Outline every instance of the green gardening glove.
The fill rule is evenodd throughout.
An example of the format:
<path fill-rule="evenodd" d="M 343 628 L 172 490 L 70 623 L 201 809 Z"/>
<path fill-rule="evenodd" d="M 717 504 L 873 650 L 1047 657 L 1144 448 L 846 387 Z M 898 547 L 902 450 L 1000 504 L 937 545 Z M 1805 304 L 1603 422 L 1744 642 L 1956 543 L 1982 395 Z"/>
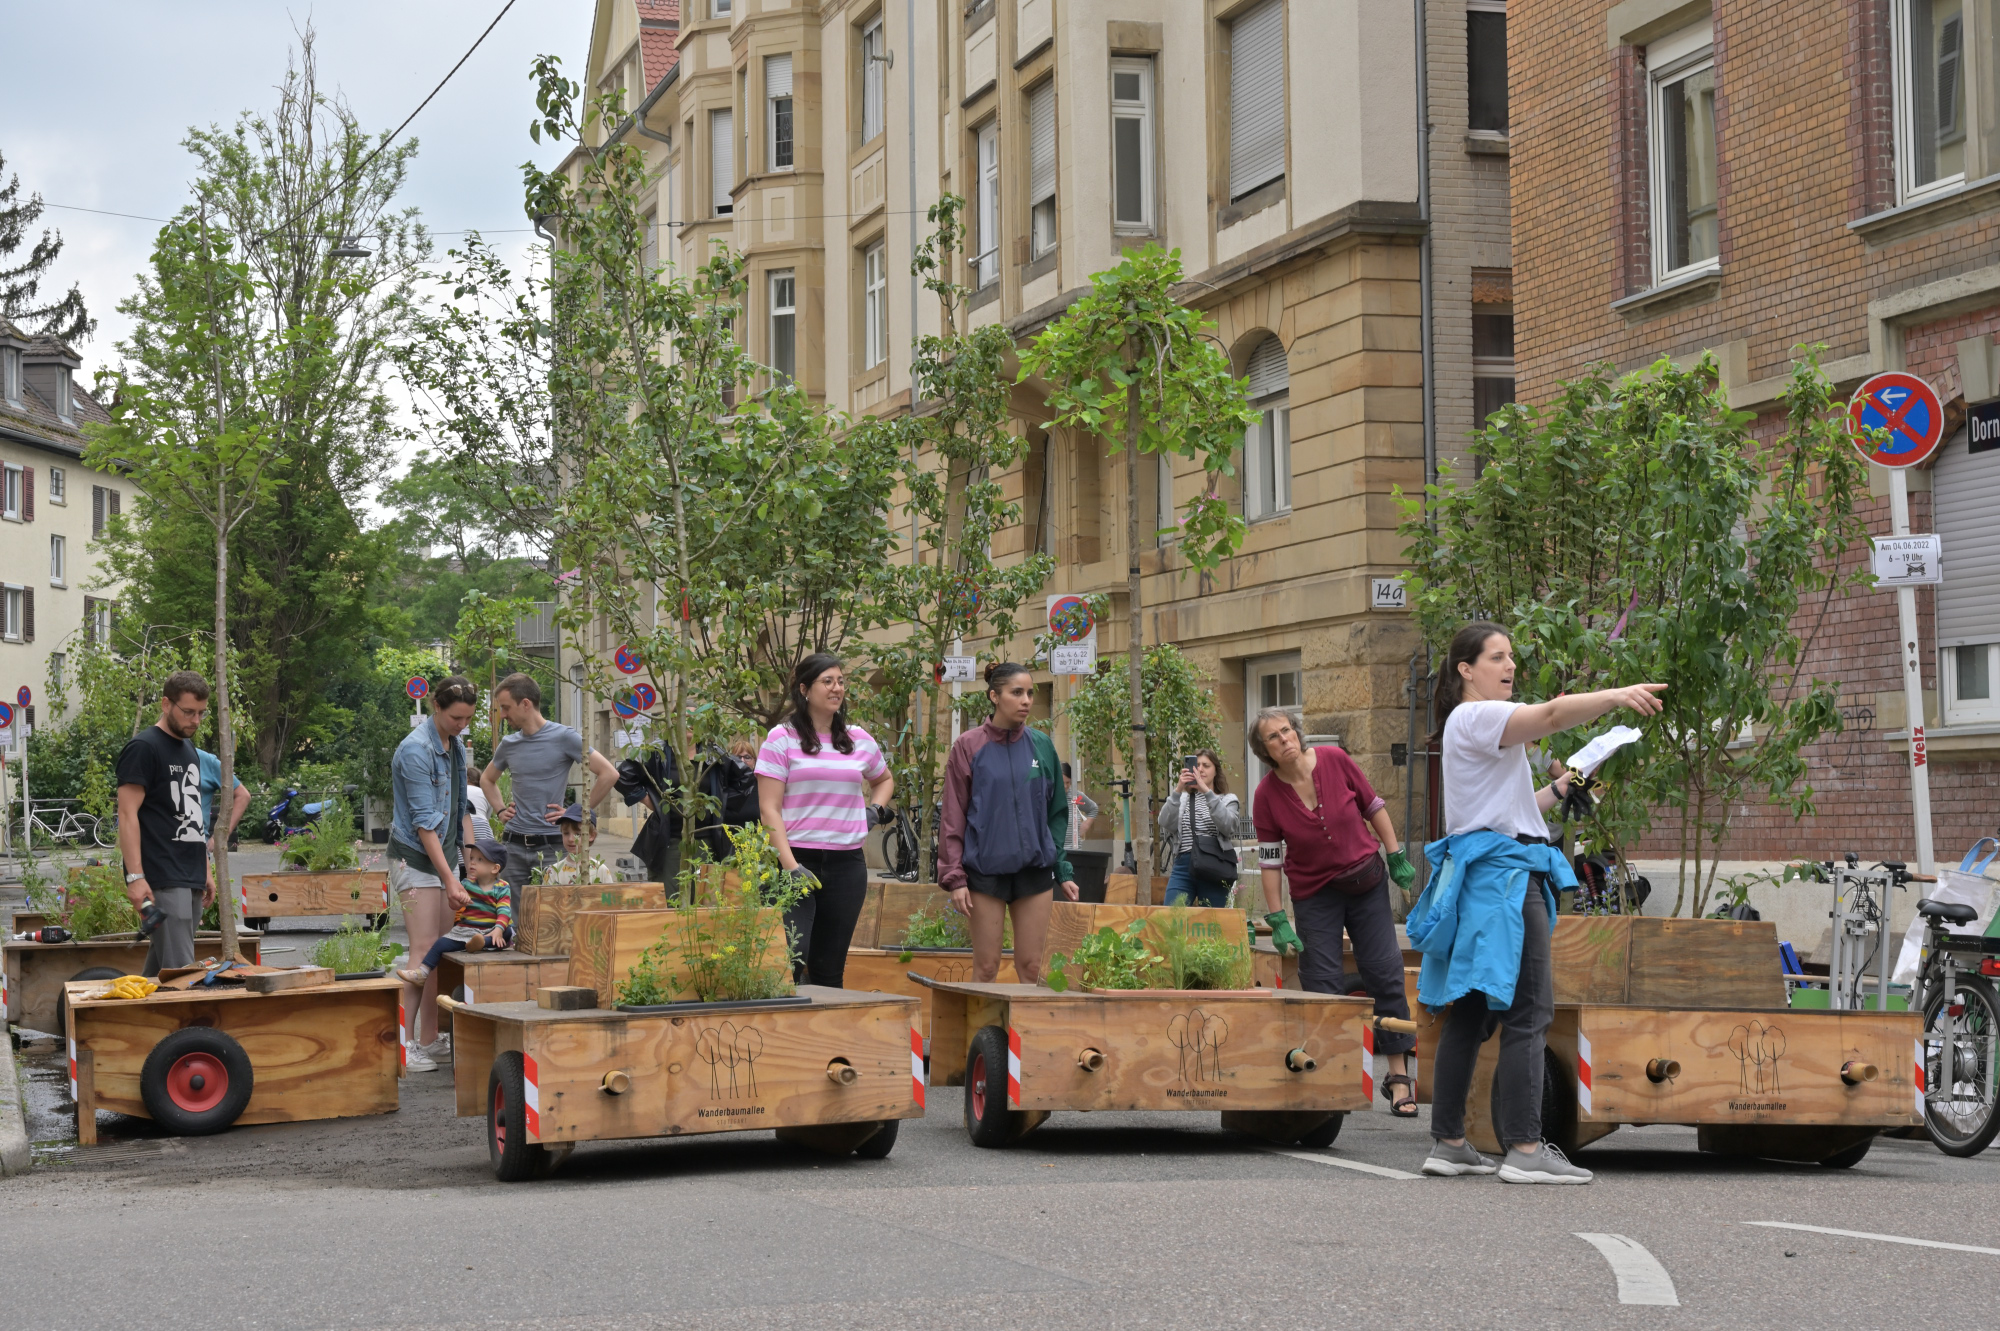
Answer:
<path fill-rule="evenodd" d="M 1388 852 L 1386 858 L 1389 874 L 1400 890 L 1407 894 L 1416 878 L 1416 871 L 1403 850 Z"/>
<path fill-rule="evenodd" d="M 1280 955 L 1297 955 L 1303 952 L 1302 941 L 1283 910 L 1268 913 L 1264 918 L 1272 928 L 1272 942 Z"/>

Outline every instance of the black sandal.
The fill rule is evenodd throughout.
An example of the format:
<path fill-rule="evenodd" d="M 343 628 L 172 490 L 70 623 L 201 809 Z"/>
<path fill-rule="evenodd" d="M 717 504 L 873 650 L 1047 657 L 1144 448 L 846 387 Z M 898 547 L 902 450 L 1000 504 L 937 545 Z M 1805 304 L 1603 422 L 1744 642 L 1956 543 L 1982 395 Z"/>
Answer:
<path fill-rule="evenodd" d="M 1418 1105 L 1414 1094 L 1415 1086 L 1413 1078 L 1405 1074 L 1398 1073 L 1384 1077 L 1380 1084 L 1383 1097 L 1391 1102 L 1391 1113 L 1397 1118 L 1414 1118 L 1418 1116 Z M 1399 1084 L 1410 1092 L 1400 1097 L 1391 1094 L 1391 1088 Z"/>

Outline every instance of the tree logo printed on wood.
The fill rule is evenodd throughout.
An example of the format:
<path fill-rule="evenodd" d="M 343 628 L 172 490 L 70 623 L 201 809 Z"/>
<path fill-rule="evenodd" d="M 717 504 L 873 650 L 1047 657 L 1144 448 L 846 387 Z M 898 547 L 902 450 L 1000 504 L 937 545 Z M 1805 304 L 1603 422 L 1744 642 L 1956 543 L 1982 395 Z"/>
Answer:
<path fill-rule="evenodd" d="M 1786 1038 L 1781 1028 L 1754 1020 L 1734 1028 L 1729 1039 L 1729 1049 L 1739 1059 L 1739 1089 L 1744 1095 L 1782 1094 L 1778 1065 L 1786 1049 Z"/>
<path fill-rule="evenodd" d="M 702 1028 L 697 1037 L 697 1055 L 711 1069 L 711 1099 L 724 1099 L 724 1073 L 727 1081 L 727 1098 L 757 1097 L 753 1065 L 762 1052 L 763 1036 L 756 1028 L 748 1026 L 739 1028 L 729 1021 L 718 1026 Z"/>
<path fill-rule="evenodd" d="M 1178 1079 L 1182 1082 L 1220 1081 L 1223 1075 L 1219 1051 L 1228 1038 L 1228 1023 L 1219 1015 L 1206 1013 L 1200 1008 L 1193 1008 L 1188 1013 L 1175 1015 L 1167 1025 L 1167 1039 L 1179 1052 Z"/>

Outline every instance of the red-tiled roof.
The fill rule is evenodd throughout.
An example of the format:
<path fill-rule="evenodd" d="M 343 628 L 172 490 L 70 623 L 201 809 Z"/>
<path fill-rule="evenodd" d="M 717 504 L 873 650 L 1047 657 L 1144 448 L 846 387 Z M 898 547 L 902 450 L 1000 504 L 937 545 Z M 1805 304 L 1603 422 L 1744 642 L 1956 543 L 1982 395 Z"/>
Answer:
<path fill-rule="evenodd" d="M 677 34 L 674 30 L 646 28 L 640 32 L 642 68 L 646 89 L 650 93 L 678 63 L 679 55 L 675 45 Z"/>

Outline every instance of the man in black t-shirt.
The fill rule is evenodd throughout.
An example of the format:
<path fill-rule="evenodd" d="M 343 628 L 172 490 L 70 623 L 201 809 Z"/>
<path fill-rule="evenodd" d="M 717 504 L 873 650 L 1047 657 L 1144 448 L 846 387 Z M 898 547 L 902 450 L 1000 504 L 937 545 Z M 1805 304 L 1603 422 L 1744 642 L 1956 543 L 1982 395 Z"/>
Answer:
<path fill-rule="evenodd" d="M 143 974 L 156 976 L 163 967 L 192 966 L 195 959 L 195 933 L 201 913 L 214 897 L 213 867 L 208 857 L 201 798 L 199 758 L 192 740 L 208 707 L 209 685 L 202 676 L 189 670 L 171 674 L 163 684 L 159 721 L 125 744 L 116 764 L 119 843 L 129 898 L 137 909 L 150 899 L 166 915 L 166 922 L 153 932 Z"/>

